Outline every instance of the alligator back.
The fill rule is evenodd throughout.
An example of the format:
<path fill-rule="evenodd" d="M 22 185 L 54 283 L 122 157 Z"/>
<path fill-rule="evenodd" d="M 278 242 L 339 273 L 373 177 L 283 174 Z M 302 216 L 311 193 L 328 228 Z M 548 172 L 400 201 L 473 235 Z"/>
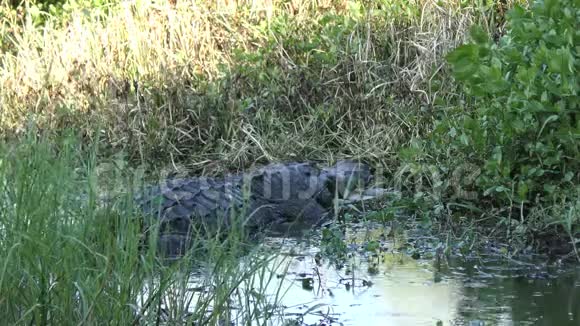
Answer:
<path fill-rule="evenodd" d="M 315 200 L 322 196 L 326 186 L 324 180 L 320 179 L 321 170 L 312 163 L 286 163 L 284 164 L 272 164 L 251 172 L 246 176 L 246 180 L 250 185 L 250 192 L 253 196 L 261 198 L 269 202 L 278 203 L 286 201 Z"/>
<path fill-rule="evenodd" d="M 286 163 L 284 164 L 271 164 L 242 175 L 232 175 L 222 178 L 197 177 L 185 179 L 169 179 L 158 185 L 149 187 L 137 198 L 137 202 L 147 217 L 147 227 L 159 220 L 159 231 L 158 246 L 164 257 L 179 257 L 191 246 L 191 230 L 201 228 L 211 231 L 230 228 L 236 217 L 248 230 L 267 228 L 278 231 L 290 230 L 294 226 L 312 226 L 320 223 L 327 215 L 332 206 L 335 191 L 345 188 L 337 183 L 344 183 L 345 178 L 353 175 L 367 177 L 368 171 L 348 163 L 339 163 L 335 167 L 322 169 L 311 163 Z"/>

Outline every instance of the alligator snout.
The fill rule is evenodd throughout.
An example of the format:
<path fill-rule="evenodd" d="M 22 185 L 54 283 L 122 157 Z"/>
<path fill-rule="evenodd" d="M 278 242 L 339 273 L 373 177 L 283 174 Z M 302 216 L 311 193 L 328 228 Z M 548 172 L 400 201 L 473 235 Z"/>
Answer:
<path fill-rule="evenodd" d="M 348 197 L 349 194 L 356 189 L 364 189 L 370 184 L 373 179 L 370 166 L 365 163 L 345 160 L 337 162 L 334 166 L 322 169 L 321 177 L 325 179 L 326 185 L 331 193 L 338 195 L 339 198 L 343 198 Z"/>

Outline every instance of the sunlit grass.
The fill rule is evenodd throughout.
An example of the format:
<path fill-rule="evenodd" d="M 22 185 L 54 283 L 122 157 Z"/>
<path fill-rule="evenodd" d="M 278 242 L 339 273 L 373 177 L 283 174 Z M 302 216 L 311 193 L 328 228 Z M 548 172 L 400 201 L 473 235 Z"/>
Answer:
<path fill-rule="evenodd" d="M 496 22 L 500 8 L 461 1 L 436 2 L 420 0 L 405 2 L 384 0 L 366 4 L 360 1 L 207 1 L 179 2 L 174 6 L 165 2 L 125 1 L 100 8 L 73 8 L 61 17 L 48 17 L 40 27 L 31 15 L 2 6 L 1 38 L 3 53 L 0 64 L 0 107 L 0 128 L 3 136 L 22 134 L 32 123 L 49 132 L 59 133 L 62 127 L 76 127 L 88 141 L 99 140 L 109 151 L 125 150 L 131 159 L 146 161 L 185 161 L 198 166 L 210 159 L 231 167 L 245 166 L 257 160 L 280 160 L 301 157 L 328 159 L 336 155 L 379 158 L 388 156 L 422 130 L 429 117 L 419 108 L 450 99 L 449 81 L 433 75 L 444 70 L 443 55 L 464 40 L 468 28 L 474 23 L 483 23 L 492 34 L 502 26 Z"/>
<path fill-rule="evenodd" d="M 260 325 L 272 319 L 278 298 L 265 295 L 266 285 L 270 282 L 265 271 L 272 267 L 271 260 L 277 256 L 271 252 L 267 254 L 242 246 L 244 238 L 234 232 L 220 239 L 212 235 L 199 235 L 193 240 L 197 245 L 188 258 L 169 264 L 155 253 L 155 238 L 143 241 L 139 212 L 132 207 L 132 196 L 130 186 L 126 193 L 104 203 L 98 197 L 95 174 L 96 160 L 80 153 L 77 142 L 61 142 L 55 145 L 29 139 L 17 145 L 3 145 L 0 149 L 0 184 L 2 188 L 0 198 L 0 319 L 3 323 L 21 325 L 136 324 L 141 323 L 154 324 L 160 321 L 178 323 L 204 320 L 203 325 L 212 325 L 233 320 L 245 324 L 253 321 Z M 197 295 L 191 291 L 193 285 L 201 290 Z M 146 242 L 154 243 L 147 250 Z"/>

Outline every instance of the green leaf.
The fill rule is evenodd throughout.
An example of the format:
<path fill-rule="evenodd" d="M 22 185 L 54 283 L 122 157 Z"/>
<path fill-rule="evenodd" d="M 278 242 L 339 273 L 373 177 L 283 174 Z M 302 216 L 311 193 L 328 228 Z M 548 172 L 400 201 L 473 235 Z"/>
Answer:
<path fill-rule="evenodd" d="M 560 8 L 559 1 L 561 0 L 544 0 L 544 3 L 545 9 L 544 13 L 553 18 L 554 18 L 558 19 L 560 14 Z"/>
<path fill-rule="evenodd" d="M 459 138 L 461 143 L 466 146 L 469 145 L 469 137 L 464 133 L 462 133 Z"/>
<path fill-rule="evenodd" d="M 550 71 L 554 73 L 567 73 L 572 72 L 573 67 L 571 64 L 572 60 L 570 52 L 565 49 L 559 49 L 555 50 L 549 52 L 549 57 L 548 66 Z"/>
<path fill-rule="evenodd" d="M 447 60 L 452 66 L 455 77 L 461 80 L 466 80 L 473 76 L 477 72 L 478 68 L 479 46 L 474 44 L 468 44 L 460 46 L 451 52 L 447 56 Z"/>
<path fill-rule="evenodd" d="M 545 192 L 549 194 L 553 194 L 556 189 L 556 186 L 549 184 L 544 184 L 544 186 L 543 187 Z"/>
<path fill-rule="evenodd" d="M 520 182 L 518 185 L 518 194 L 520 201 L 525 201 L 527 197 L 528 191 L 529 190 L 528 185 L 526 182 Z"/>
<path fill-rule="evenodd" d="M 474 42 L 481 45 L 486 44 L 488 44 L 490 40 L 489 35 L 485 32 L 481 26 L 477 25 L 473 25 L 470 30 L 470 35 Z"/>
<path fill-rule="evenodd" d="M 516 74 L 516 79 L 522 84 L 527 86 L 528 85 L 532 84 L 538 73 L 538 68 L 534 67 L 530 67 L 526 68 L 525 66 L 520 66 Z"/>
<path fill-rule="evenodd" d="M 495 192 L 500 193 L 506 192 L 510 191 L 510 189 L 504 186 L 498 186 L 494 188 Z"/>

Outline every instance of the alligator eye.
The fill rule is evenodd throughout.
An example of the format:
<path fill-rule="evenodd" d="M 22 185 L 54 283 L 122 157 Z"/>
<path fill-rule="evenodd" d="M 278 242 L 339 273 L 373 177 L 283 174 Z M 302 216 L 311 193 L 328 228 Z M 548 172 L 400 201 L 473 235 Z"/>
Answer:
<path fill-rule="evenodd" d="M 326 186 L 329 192 L 334 196 L 336 192 L 337 188 L 336 187 L 336 180 L 335 176 L 328 176 L 326 182 Z"/>

